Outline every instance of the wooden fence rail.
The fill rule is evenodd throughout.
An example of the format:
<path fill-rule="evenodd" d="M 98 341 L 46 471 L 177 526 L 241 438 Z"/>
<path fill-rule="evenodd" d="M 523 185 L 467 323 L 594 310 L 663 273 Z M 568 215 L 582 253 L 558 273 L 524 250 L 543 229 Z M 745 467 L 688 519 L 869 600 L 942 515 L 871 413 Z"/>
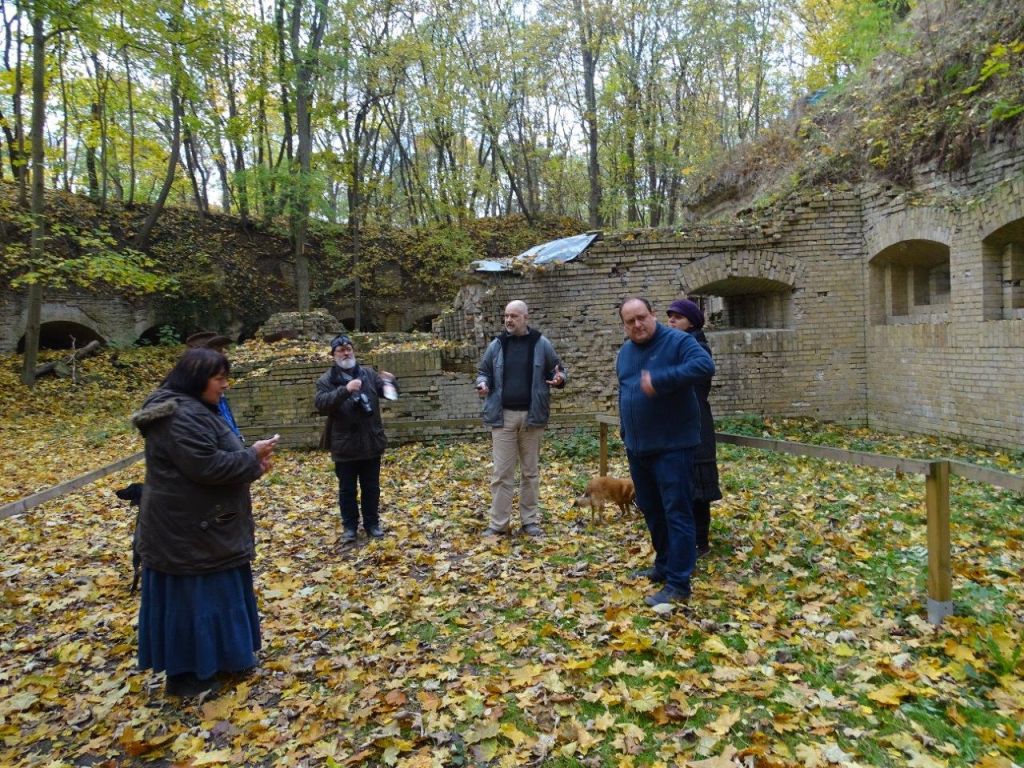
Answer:
<path fill-rule="evenodd" d="M 65 494 L 73 492 L 103 477 L 125 468 L 143 459 L 144 455 L 143 450 L 129 456 L 97 469 L 76 477 L 40 492 L 0 507 L 0 520 L 14 515 L 21 514 L 39 505 Z"/>
<path fill-rule="evenodd" d="M 928 568 L 928 620 L 936 625 L 953 612 L 950 528 L 950 476 L 955 475 L 971 481 L 980 482 L 1024 494 L 1024 477 L 950 459 L 930 460 L 903 458 L 858 451 L 722 432 L 716 432 L 717 442 L 861 466 L 865 466 L 924 476 L 927 518 Z M 608 463 L 608 427 L 619 427 L 619 417 L 609 414 L 597 414 L 600 434 L 600 475 L 606 475 Z"/>
<path fill-rule="evenodd" d="M 718 432 L 715 437 L 721 443 L 772 451 L 924 476 L 927 518 L 928 566 L 928 620 L 936 625 L 953 612 L 949 496 L 950 476 L 956 476 L 1024 494 L 1024 477 L 950 459 L 932 460 L 904 458 L 789 441 Z M 144 452 L 139 452 L 40 492 L 0 507 L 0 520 L 25 512 L 43 503 L 81 488 L 103 477 L 132 465 L 144 457 Z M 596 414 L 600 435 L 600 475 L 606 475 L 608 464 L 608 428 L 620 426 L 618 417 L 610 414 Z"/>

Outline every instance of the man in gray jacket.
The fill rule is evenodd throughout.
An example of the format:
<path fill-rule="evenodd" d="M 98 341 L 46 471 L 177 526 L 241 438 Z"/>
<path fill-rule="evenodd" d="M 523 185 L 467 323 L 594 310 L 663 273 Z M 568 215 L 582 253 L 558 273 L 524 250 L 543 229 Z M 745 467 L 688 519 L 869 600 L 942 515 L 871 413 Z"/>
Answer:
<path fill-rule="evenodd" d="M 504 313 L 505 331 L 489 344 L 478 366 L 476 389 L 484 401 L 482 409 L 483 422 L 492 430 L 493 471 L 491 483 L 492 501 L 485 537 L 505 534 L 509 531 L 516 465 L 520 466 L 520 518 L 523 532 L 530 536 L 542 536 L 542 531 L 538 523 L 539 454 L 541 437 L 550 414 L 550 387 L 564 388 L 567 375 L 550 341 L 538 331 L 528 327 L 528 306 L 520 299 L 507 304 Z"/>

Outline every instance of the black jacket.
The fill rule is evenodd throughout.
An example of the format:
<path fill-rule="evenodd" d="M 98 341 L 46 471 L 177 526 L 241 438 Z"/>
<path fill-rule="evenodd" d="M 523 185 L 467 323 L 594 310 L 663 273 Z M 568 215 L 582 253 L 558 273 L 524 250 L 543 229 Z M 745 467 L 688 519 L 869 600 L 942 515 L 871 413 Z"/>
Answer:
<path fill-rule="evenodd" d="M 335 365 L 318 379 L 316 385 L 315 406 L 319 413 L 327 415 L 330 438 L 330 451 L 334 461 L 357 461 L 381 456 L 388 445 L 382 422 L 380 409 L 384 380 L 371 366 L 360 365 L 349 374 Z M 359 378 L 362 382 L 361 394 L 365 394 L 372 413 L 367 413 L 357 400 L 347 390 L 346 385 L 353 378 Z"/>
<path fill-rule="evenodd" d="M 194 575 L 228 570 L 251 561 L 255 554 L 254 524 L 249 485 L 261 475 L 260 463 L 254 448 L 245 449 L 215 408 L 194 397 L 159 388 L 131 418 L 145 439 L 146 474 L 138 524 L 138 551 L 144 566 L 162 572 L 180 575 Z"/>
<path fill-rule="evenodd" d="M 695 500 L 711 502 L 722 498 L 716 456 L 717 452 L 714 421 L 709 399 L 711 389 L 712 375 L 695 382 L 694 389 L 697 396 L 700 413 L 700 429 L 701 441 L 694 454 L 693 491 Z M 710 356 L 711 350 L 703 330 L 697 329 L 688 332 L 705 350 Z"/>

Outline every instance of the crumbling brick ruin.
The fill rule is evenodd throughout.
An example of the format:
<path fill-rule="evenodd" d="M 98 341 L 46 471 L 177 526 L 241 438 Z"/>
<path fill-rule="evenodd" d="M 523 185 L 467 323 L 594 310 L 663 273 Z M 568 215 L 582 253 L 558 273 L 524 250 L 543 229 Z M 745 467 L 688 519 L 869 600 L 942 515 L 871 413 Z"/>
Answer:
<path fill-rule="evenodd" d="M 708 334 L 718 369 L 712 396 L 715 412 L 814 417 L 893 430 L 959 437 L 994 445 L 1019 448 L 1024 442 L 1024 195 L 1024 156 L 1013 146 L 1001 143 L 957 178 L 923 171 L 913 194 L 876 185 L 840 193 L 808 195 L 743 226 L 694 228 L 672 232 L 644 231 L 610 234 L 575 261 L 543 271 L 488 275 L 481 286 L 470 286 L 435 327 L 443 338 L 481 346 L 498 326 L 504 302 L 519 297 L 531 306 L 531 323 L 552 337 L 571 370 L 571 392 L 555 401 L 556 414 L 607 411 L 615 408 L 614 357 L 623 337 L 616 310 L 623 297 L 641 295 L 650 299 L 661 316 L 671 299 L 684 295 L 702 297 L 718 321 Z"/>
<path fill-rule="evenodd" d="M 716 413 L 803 416 L 893 430 L 960 437 L 998 446 L 1021 447 L 1024 435 L 1024 155 L 1002 145 L 961 179 L 924 174 L 914 194 L 880 186 L 808 195 L 742 225 L 609 233 L 575 261 L 542 269 L 477 275 L 433 326 L 440 349 L 365 356 L 396 373 L 403 382 L 403 398 L 384 415 L 396 439 L 431 439 L 483 432 L 472 382 L 475 363 L 487 342 L 500 330 L 503 306 L 514 297 L 531 306 L 531 324 L 551 336 L 570 371 L 570 385 L 552 399 L 554 428 L 594 427 L 594 414 L 616 409 L 615 355 L 624 338 L 617 312 L 622 298 L 638 294 L 651 299 L 660 317 L 671 300 L 684 294 L 703 298 L 716 322 L 708 334 L 718 368 L 712 395 Z M 320 421 L 312 412 L 313 381 L 330 361 L 325 362 L 297 370 L 270 366 L 263 379 L 246 381 L 231 395 L 241 419 L 256 425 L 258 432 L 282 431 L 295 444 L 313 445 Z"/>
<path fill-rule="evenodd" d="M 570 385 L 553 399 L 554 427 L 593 426 L 593 414 L 615 410 L 614 357 L 623 337 L 616 309 L 626 295 L 649 297 L 661 318 L 670 300 L 683 295 L 703 299 L 714 321 L 708 334 L 718 369 L 712 395 L 715 412 L 811 417 L 892 430 L 960 437 L 992 445 L 1017 448 L 1024 444 L 1024 158 L 1015 141 L 998 142 L 955 175 L 922 168 L 911 191 L 875 184 L 807 194 L 729 225 L 608 233 L 572 263 L 519 272 L 477 274 L 434 325 L 439 349 L 388 353 L 387 366 L 403 380 L 403 398 L 385 414 L 396 439 L 430 439 L 482 432 L 472 380 L 476 359 L 501 325 L 502 308 L 512 298 L 524 299 L 531 307 L 531 324 L 549 334 L 570 370 Z M 318 364 L 269 366 L 234 389 L 235 413 L 253 434 L 281 432 L 292 445 L 315 445 L 319 421 L 312 409 L 313 382 L 329 361 Z M 72 296 L 44 307 L 50 320 L 97 330 L 99 337 L 133 339 L 154 322 L 152 302 Z M 23 328 L 23 307 L 9 294 L 0 303 L 6 329 L 0 341 L 12 349 Z"/>

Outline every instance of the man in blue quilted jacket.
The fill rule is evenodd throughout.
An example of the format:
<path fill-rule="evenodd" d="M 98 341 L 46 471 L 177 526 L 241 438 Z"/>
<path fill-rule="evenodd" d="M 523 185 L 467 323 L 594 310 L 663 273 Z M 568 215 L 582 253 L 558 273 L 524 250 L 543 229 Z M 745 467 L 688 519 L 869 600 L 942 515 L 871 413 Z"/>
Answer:
<path fill-rule="evenodd" d="M 691 593 L 690 579 L 697 558 L 691 484 L 694 451 L 700 443 L 700 412 L 694 385 L 714 373 L 714 364 L 709 354 L 688 334 L 681 334 L 657 322 L 649 302 L 642 298 L 627 298 L 619 308 L 627 340 L 619 351 L 616 363 L 619 391 L 620 432 L 625 446 L 636 493 L 636 502 L 645 516 L 655 554 L 653 566 L 637 574 L 664 586 L 644 599 L 649 606 L 688 601 Z"/>

